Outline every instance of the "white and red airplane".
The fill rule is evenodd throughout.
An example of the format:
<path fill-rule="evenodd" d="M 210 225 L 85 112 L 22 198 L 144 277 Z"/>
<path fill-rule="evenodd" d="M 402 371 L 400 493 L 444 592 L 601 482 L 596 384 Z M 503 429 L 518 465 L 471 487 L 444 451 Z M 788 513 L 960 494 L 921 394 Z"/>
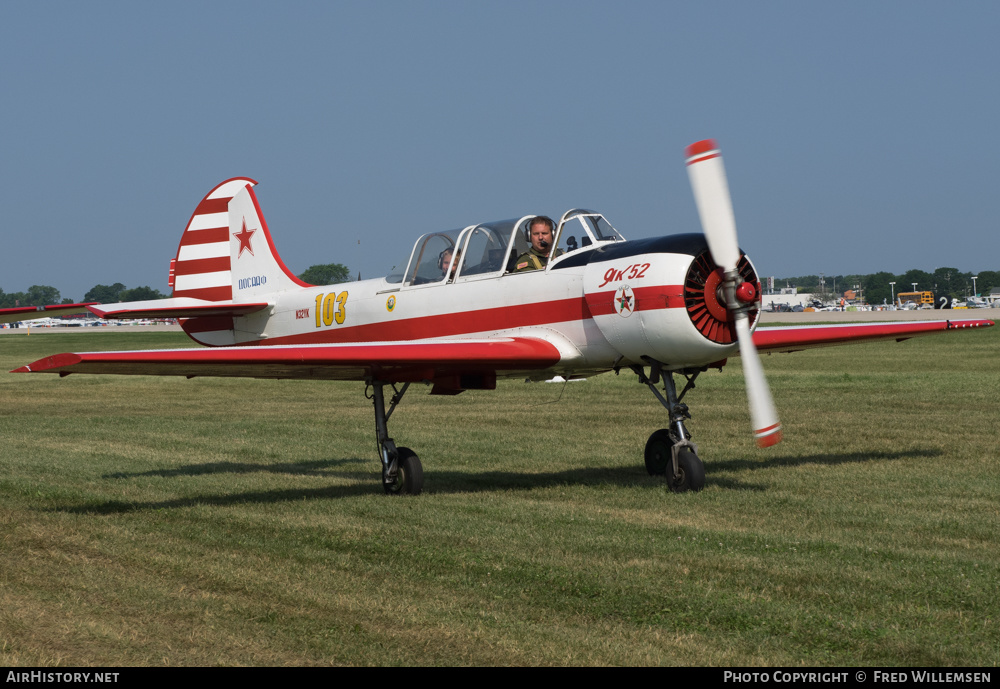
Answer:
<path fill-rule="evenodd" d="M 390 438 L 386 423 L 411 383 L 431 384 L 431 394 L 456 394 L 469 389 L 494 389 L 498 377 L 538 380 L 583 377 L 607 371 L 632 370 L 669 411 L 669 426 L 651 434 L 644 451 L 648 473 L 665 475 L 672 491 L 701 490 L 705 470 L 683 421 L 691 417 L 682 399 L 700 373 L 739 353 L 744 369 L 754 434 L 762 447 L 780 441 L 781 429 L 757 351 L 785 351 L 871 339 L 904 339 L 920 334 L 993 325 L 990 320 L 885 323 L 755 330 L 759 314 L 760 282 L 752 264 L 739 248 L 724 169 L 716 143 L 709 139 L 687 147 L 687 164 L 704 232 L 626 241 L 600 213 L 579 209 L 566 212 L 547 234 L 535 214 L 420 236 L 400 269 L 387 277 L 327 286 L 311 286 L 294 277 L 279 257 L 253 191 L 254 180 L 235 177 L 206 194 L 187 225 L 171 268 L 171 299 L 87 307 L 98 316 L 112 318 L 178 317 L 188 335 L 208 348 L 147 351 L 68 353 L 47 357 L 15 370 L 29 372 L 293 378 L 363 381 L 372 392 L 384 490 L 390 493 L 420 493 L 424 475 L 418 455 Z M 531 243 L 551 257 L 538 261 L 541 268 L 520 273 Z M 687 385 L 678 393 L 673 375 L 684 376 Z M 394 390 L 387 408 L 384 386 Z"/>

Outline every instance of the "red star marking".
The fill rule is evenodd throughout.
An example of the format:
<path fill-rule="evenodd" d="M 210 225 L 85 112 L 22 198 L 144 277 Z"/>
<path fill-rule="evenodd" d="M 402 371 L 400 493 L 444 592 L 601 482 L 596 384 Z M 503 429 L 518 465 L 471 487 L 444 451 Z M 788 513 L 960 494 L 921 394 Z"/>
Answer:
<path fill-rule="evenodd" d="M 627 310 L 632 311 L 631 299 L 627 294 L 623 293 L 619 301 L 620 303 L 620 310 L 623 311 Z"/>
<path fill-rule="evenodd" d="M 239 240 L 240 246 L 238 254 L 238 258 L 240 258 L 244 250 L 249 251 L 251 255 L 254 255 L 251 244 L 251 237 L 257 230 L 247 230 L 246 225 L 245 218 L 244 218 L 241 232 L 237 233 L 233 233 L 233 236 Z"/>

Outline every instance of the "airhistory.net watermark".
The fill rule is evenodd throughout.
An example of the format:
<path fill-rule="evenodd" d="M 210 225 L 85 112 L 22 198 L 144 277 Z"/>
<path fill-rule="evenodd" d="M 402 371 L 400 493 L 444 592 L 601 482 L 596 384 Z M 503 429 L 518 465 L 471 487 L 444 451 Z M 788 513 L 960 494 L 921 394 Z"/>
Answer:
<path fill-rule="evenodd" d="M 22 683 L 117 683 L 119 672 L 56 672 L 34 671 L 8 671 L 5 682 L 9 683 L 13 682 Z"/>

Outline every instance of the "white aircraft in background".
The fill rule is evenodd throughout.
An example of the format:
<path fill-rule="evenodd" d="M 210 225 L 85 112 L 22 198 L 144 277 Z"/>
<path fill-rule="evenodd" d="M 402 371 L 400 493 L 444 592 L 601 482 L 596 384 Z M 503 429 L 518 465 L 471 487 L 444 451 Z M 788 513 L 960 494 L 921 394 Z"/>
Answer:
<path fill-rule="evenodd" d="M 63 305 L 33 306 L 6 308 L 0 309 L 0 323 L 16 323 L 24 321 L 33 321 L 32 326 L 49 325 L 61 325 L 65 324 L 54 316 L 59 316 L 88 313 L 87 306 L 97 305 L 97 302 L 82 303 Z"/>
<path fill-rule="evenodd" d="M 682 400 L 703 370 L 723 367 L 730 356 L 741 356 L 754 434 L 762 447 L 779 442 L 781 428 L 757 351 L 785 351 L 871 339 L 905 339 L 914 335 L 993 325 L 989 320 L 772 328 L 755 332 L 760 306 L 760 282 L 751 261 L 740 251 L 722 159 L 714 140 L 696 142 L 687 149 L 687 164 L 704 232 L 626 241 L 599 212 L 577 209 L 566 212 L 557 223 L 536 214 L 426 234 L 418 238 L 401 270 L 387 277 L 325 286 L 306 285 L 289 271 L 279 257 L 248 178 L 233 178 L 212 189 L 195 209 L 171 265 L 171 299 L 87 307 L 101 318 L 180 318 L 188 335 L 208 348 L 149 351 L 69 353 L 50 356 L 20 368 L 15 372 L 90 373 L 316 379 L 362 381 L 372 392 L 383 485 L 387 493 L 420 493 L 424 472 L 416 453 L 391 439 L 386 423 L 412 382 L 431 384 L 431 394 L 456 394 L 469 389 L 495 389 L 497 378 L 570 380 L 609 371 L 632 370 L 669 412 L 668 426 L 651 434 L 644 450 L 648 473 L 665 475 L 672 491 L 701 490 L 705 481 L 704 467 L 685 424 L 690 412 Z M 535 246 L 538 269 L 517 272 L 531 264 L 530 247 Z M 673 376 L 687 379 L 679 394 Z M 386 407 L 385 385 L 394 391 Z"/>

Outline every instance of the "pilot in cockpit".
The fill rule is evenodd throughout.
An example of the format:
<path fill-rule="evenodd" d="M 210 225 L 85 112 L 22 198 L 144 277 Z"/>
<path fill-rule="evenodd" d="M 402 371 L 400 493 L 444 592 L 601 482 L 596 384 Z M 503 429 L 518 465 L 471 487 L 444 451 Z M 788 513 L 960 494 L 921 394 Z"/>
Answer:
<path fill-rule="evenodd" d="M 452 261 L 453 252 L 452 248 L 449 247 L 439 254 L 438 267 L 444 275 Z M 461 249 L 458 249 L 454 263 L 451 267 L 450 272 L 447 276 L 448 280 L 453 280 L 460 262 L 462 254 Z"/>
<path fill-rule="evenodd" d="M 531 244 L 529 251 L 519 256 L 514 265 L 514 272 L 525 272 L 544 268 L 551 257 L 560 256 L 564 251 L 557 249 L 553 255 L 552 250 L 554 227 L 554 223 L 548 216 L 536 216 L 530 221 L 528 238 Z"/>

